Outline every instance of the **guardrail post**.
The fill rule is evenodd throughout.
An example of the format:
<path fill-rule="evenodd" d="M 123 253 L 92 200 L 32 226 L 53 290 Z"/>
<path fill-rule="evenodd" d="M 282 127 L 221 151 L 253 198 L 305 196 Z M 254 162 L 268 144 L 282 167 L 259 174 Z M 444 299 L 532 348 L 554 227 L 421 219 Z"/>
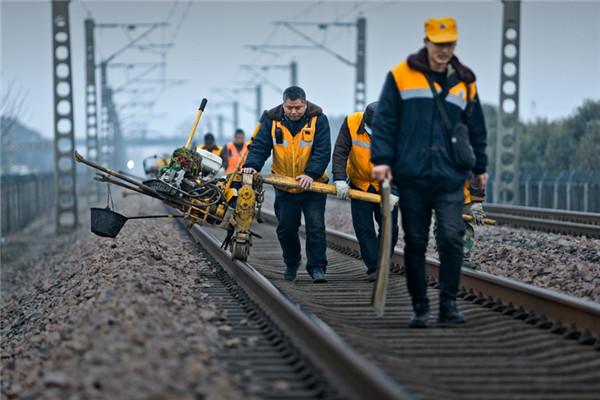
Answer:
<path fill-rule="evenodd" d="M 589 183 L 587 182 L 586 181 L 583 185 L 583 211 L 585 212 L 589 212 L 588 209 L 589 187 Z"/>
<path fill-rule="evenodd" d="M 527 177 L 525 180 L 525 195 L 524 204 L 526 207 L 529 206 L 530 198 L 530 190 L 531 173 L 529 173 L 528 172 Z"/>
<path fill-rule="evenodd" d="M 544 171 L 538 182 L 538 202 L 537 207 L 541 207 L 540 208 L 543 206 L 542 203 L 543 195 L 542 197 L 543 189 L 543 183 L 545 178 L 547 174 L 547 171 Z"/>
<path fill-rule="evenodd" d="M 555 178 L 554 186 L 553 205 L 553 209 L 558 209 L 558 188 L 559 182 L 562 177 L 564 173 L 564 171 L 561 171 L 558 175 L 556 179 Z"/>
<path fill-rule="evenodd" d="M 567 180 L 566 185 L 566 190 L 565 188 L 566 194 L 566 210 L 571 210 L 572 208 L 571 193 L 571 183 L 575 173 L 575 171 L 571 171 Z"/>

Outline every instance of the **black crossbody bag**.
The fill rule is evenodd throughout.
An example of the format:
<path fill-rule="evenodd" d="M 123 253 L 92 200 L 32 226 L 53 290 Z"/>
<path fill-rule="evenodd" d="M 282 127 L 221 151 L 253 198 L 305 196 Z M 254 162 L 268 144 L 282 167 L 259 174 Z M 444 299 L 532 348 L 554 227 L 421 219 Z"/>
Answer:
<path fill-rule="evenodd" d="M 453 161 L 458 168 L 462 170 L 470 170 L 475 166 L 476 158 L 472 147 L 470 143 L 468 126 L 462 122 L 456 122 L 453 127 L 449 118 L 445 107 L 430 77 L 426 73 L 425 75 L 433 94 L 434 101 L 439 109 L 441 116 L 446 128 L 450 141 Z M 470 103 L 470 92 L 468 83 L 467 86 L 467 102 Z M 469 104 L 466 109 L 469 111 Z"/>

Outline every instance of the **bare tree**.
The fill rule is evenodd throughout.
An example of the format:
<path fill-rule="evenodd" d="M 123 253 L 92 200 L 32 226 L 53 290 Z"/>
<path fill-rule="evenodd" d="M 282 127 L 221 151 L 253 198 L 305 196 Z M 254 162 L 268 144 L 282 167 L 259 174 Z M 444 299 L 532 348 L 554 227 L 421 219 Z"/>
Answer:
<path fill-rule="evenodd" d="M 13 79 L 7 84 L 2 84 L 2 87 L 0 99 L 0 127 L 1 137 L 4 138 L 10 131 L 13 126 L 26 111 L 26 107 L 27 93 L 21 89 L 16 87 Z"/>

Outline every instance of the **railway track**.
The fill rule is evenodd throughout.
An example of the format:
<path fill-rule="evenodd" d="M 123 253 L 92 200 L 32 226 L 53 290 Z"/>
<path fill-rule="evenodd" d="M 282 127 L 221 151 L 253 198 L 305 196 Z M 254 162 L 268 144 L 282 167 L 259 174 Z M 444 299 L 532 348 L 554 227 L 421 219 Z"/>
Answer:
<path fill-rule="evenodd" d="M 407 323 L 412 311 L 402 272 L 402 254 L 398 251 L 394 257 L 385 317 L 376 317 L 369 305 L 372 285 L 367 282 L 356 241 L 348 235 L 328 232 L 328 284 L 315 285 L 304 270 L 295 282 L 284 281 L 280 249 L 271 224 L 256 224 L 254 229 L 265 238 L 254 240 L 248 264 L 231 261 L 229 255 L 219 248 L 225 232 L 218 227 L 197 227 L 191 232 L 202 246 L 264 311 L 266 315 L 299 350 L 308 357 L 343 397 L 366 399 L 574 399 L 596 399 L 600 390 L 600 306 L 475 271 L 464 271 L 458 306 L 470 321 L 466 325 L 449 329 L 432 324 L 428 330 L 409 330 Z M 429 288 L 434 322 L 437 308 L 437 284 L 432 277 Z M 428 259 L 428 275 L 437 276 L 437 260 Z M 266 215 L 267 219 L 273 221 L 273 215 Z"/>
<path fill-rule="evenodd" d="M 494 219 L 500 224 L 523 227 L 525 228 L 569 235 L 586 236 L 592 238 L 600 238 L 600 214 L 538 208 L 509 206 L 490 204 L 485 203 L 485 207 L 486 213 L 488 218 Z"/>

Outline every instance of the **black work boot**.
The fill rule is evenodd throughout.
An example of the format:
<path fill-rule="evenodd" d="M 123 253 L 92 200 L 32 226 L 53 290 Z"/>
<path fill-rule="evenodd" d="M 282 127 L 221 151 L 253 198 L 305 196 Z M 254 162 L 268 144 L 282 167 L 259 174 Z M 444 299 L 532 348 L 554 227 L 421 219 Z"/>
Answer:
<path fill-rule="evenodd" d="M 457 310 L 455 300 L 445 299 L 440 299 L 440 306 L 438 318 L 438 323 L 449 324 L 459 324 L 466 323 L 467 321 L 466 317 Z"/>
<path fill-rule="evenodd" d="M 429 306 L 428 302 L 414 302 L 413 305 L 413 310 L 414 312 L 411 318 L 409 323 L 409 327 L 414 328 L 426 328 L 429 318 Z"/>

